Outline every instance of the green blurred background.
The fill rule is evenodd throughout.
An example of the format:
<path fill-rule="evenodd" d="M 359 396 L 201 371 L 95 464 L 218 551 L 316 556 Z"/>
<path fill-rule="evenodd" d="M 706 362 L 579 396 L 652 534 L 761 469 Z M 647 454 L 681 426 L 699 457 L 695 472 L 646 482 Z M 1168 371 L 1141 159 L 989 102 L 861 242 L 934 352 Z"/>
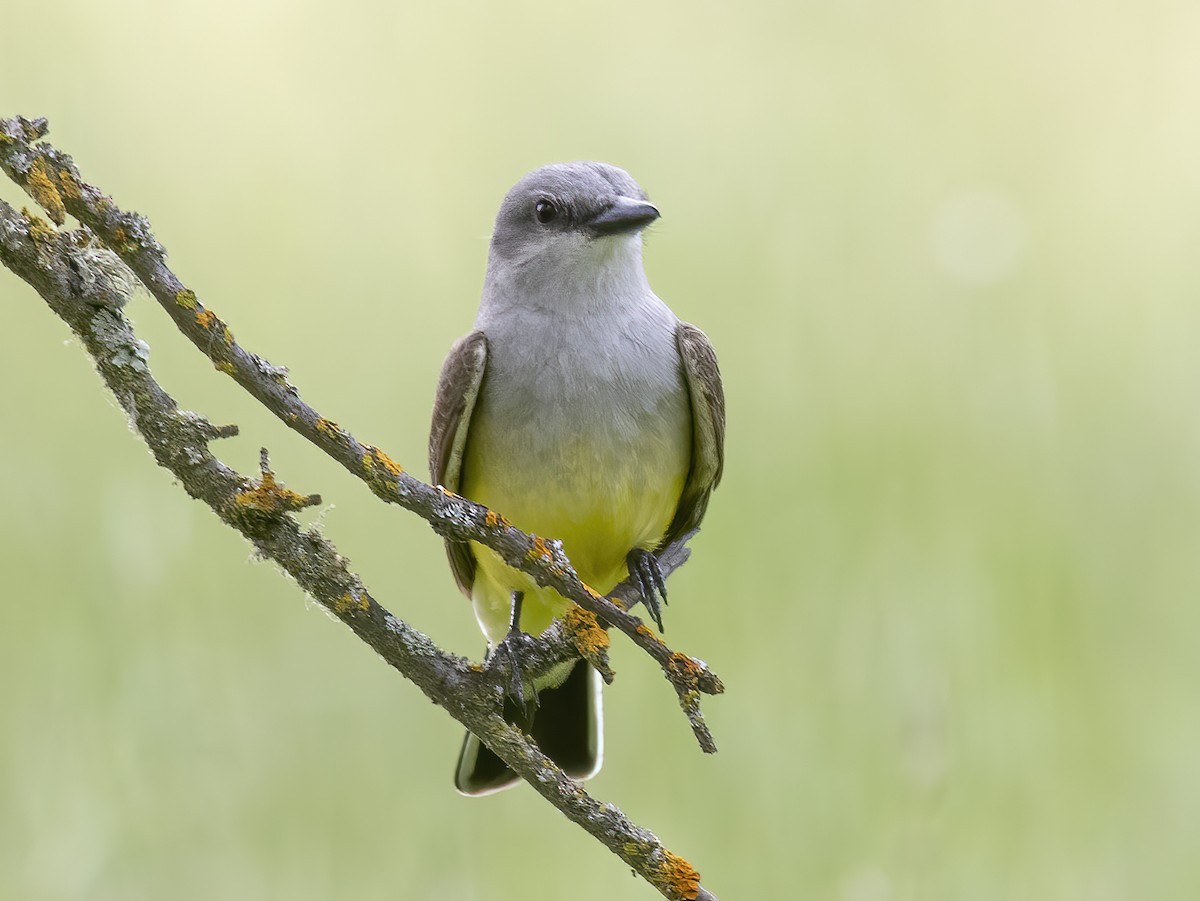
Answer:
<path fill-rule="evenodd" d="M 123 206 L 148 214 L 177 271 L 252 349 L 283 365 L 317 408 L 422 473 L 428 408 L 444 350 L 473 320 L 494 208 L 520 174 L 547 161 L 596 157 L 630 169 L 665 213 L 649 234 L 646 261 L 655 290 L 711 336 L 720 353 L 730 405 L 727 471 L 690 564 L 673 579 L 668 638 L 716 667 L 729 691 L 705 706 L 722 751 L 704 757 L 653 666 L 617 641 L 618 682 L 607 692 L 607 765 L 591 786 L 692 861 L 722 899 L 1192 899 L 1200 896 L 1200 404 L 1200 115 L 1200 7 L 1193 3 L 851 2 L 841 4 L 601 3 L 95 3 L 7 4 L 0 64 L 0 114 L 49 115 L 52 140 Z M 154 466 L 65 329 L 26 285 L 0 271 L 0 505 L 0 897 L 16 899 L 651 899 L 655 892 L 527 789 L 470 801 L 450 789 L 460 730 Z M 418 518 L 375 502 L 364 487 L 276 423 L 193 351 L 144 295 L 129 304 L 159 378 L 184 406 L 243 430 L 217 452 L 247 472 L 264 444 L 288 484 L 327 499 L 317 518 L 384 604 L 455 651 L 478 655 L 482 641 L 431 532 Z M 0 197 L 29 204 L 7 181 Z"/>

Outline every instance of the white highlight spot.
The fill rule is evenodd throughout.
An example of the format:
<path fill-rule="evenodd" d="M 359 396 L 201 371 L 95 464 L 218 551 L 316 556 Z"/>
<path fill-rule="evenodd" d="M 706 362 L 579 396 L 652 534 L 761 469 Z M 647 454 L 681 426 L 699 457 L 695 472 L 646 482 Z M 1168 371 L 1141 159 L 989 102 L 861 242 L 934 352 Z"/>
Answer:
<path fill-rule="evenodd" d="M 935 262 L 946 275 L 957 281 L 980 286 L 999 282 L 1013 273 L 1023 257 L 1027 231 L 1024 219 L 1018 207 L 1006 197 L 991 191 L 982 190 L 962 193 L 946 198 L 935 211 L 932 228 L 932 251 Z"/>
<path fill-rule="evenodd" d="M 891 883 L 887 875 L 882 871 L 873 867 L 864 867 L 852 873 L 844 879 L 841 888 L 841 898 L 845 901 L 891 901 L 893 895 Z"/>

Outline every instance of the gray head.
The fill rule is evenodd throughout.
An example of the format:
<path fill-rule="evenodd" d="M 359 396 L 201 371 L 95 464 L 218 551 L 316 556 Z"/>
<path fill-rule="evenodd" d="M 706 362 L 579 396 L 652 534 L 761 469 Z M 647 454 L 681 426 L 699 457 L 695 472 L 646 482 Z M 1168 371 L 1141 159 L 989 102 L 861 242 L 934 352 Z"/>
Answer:
<path fill-rule="evenodd" d="M 619 248 L 640 250 L 640 230 L 659 217 L 659 211 L 647 201 L 647 195 L 625 170 L 600 162 L 576 162 L 547 165 L 526 175 L 509 191 L 498 212 L 492 237 L 489 261 L 491 267 L 503 264 L 520 267 L 537 260 L 539 269 L 597 263 L 617 252 Z"/>

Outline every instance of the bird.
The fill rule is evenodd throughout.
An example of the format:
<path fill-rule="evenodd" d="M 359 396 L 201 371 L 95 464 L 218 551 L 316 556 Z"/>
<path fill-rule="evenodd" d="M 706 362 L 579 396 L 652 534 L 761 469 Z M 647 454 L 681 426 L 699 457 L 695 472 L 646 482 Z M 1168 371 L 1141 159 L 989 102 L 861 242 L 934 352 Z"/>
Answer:
<path fill-rule="evenodd" d="M 661 215 L 629 173 L 606 163 L 585 161 L 545 165 L 520 178 L 501 203 L 490 240 L 484 286 L 473 330 L 452 344 L 437 384 L 429 441 L 430 470 L 434 483 L 495 511 L 526 532 L 558 539 L 581 580 L 603 594 L 630 576 L 661 632 L 666 589 L 655 553 L 699 526 L 724 467 L 725 399 L 715 350 L 702 330 L 681 320 L 650 288 L 642 260 L 644 229 Z M 600 676 L 585 660 L 565 663 L 532 683 L 532 698 L 526 698 L 519 675 L 505 697 L 504 717 L 527 733 L 567 775 L 582 781 L 596 774 L 604 757 Z M 458 588 L 469 598 L 491 655 L 508 652 L 519 673 L 516 637 L 541 634 L 571 603 L 505 563 L 496 552 L 478 543 L 446 540 L 447 557 Z M 519 777 L 468 731 L 455 768 L 455 789 L 467 796 L 486 795 L 511 786 Z"/>

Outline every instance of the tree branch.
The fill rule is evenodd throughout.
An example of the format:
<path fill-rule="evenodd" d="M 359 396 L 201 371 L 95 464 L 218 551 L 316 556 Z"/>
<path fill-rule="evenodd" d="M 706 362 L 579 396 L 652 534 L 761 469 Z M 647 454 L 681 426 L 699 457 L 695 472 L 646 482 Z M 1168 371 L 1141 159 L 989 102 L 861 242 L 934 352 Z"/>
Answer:
<path fill-rule="evenodd" d="M 596 617 L 616 626 L 659 662 L 675 689 L 703 749 L 716 750 L 699 711 L 699 693 L 720 693 L 722 684 L 703 662 L 671 650 L 627 610 L 637 594 L 626 582 L 605 598 L 577 579 L 558 542 L 522 533 L 492 511 L 411 477 L 378 448 L 364 444 L 304 403 L 282 369 L 241 348 L 225 325 L 165 265 L 165 253 L 140 215 L 123 212 L 97 189 L 83 182 L 69 157 L 38 141 L 47 132 L 46 120 L 0 119 L 0 167 L 35 199 L 58 226 L 69 212 L 85 225 L 81 230 L 59 231 L 38 217 L 0 201 L 0 261 L 34 288 L 77 336 L 158 463 L 171 471 L 190 495 L 206 503 L 223 521 L 243 534 L 261 555 L 270 558 L 391 665 L 475 734 L 562 813 L 592 834 L 669 899 L 715 898 L 700 885 L 696 870 L 610 804 L 601 805 L 570 779 L 526 736 L 501 718 L 502 674 L 450 654 L 378 604 L 330 541 L 313 529 L 302 530 L 290 513 L 321 500 L 292 491 L 274 478 L 264 449 L 259 477 L 251 481 L 213 456 L 208 443 L 237 433 L 236 426 L 216 426 L 177 405 L 150 375 L 147 348 L 121 310 L 137 279 L 146 286 L 198 348 L 281 419 L 367 483 L 377 496 L 420 514 L 442 536 L 481 542 L 578 605 L 531 646 L 530 672 L 537 673 L 582 654 L 611 681 L 606 651 L 608 638 Z M 669 572 L 687 561 L 686 538 L 663 551 L 663 570 Z"/>
<path fill-rule="evenodd" d="M 289 371 L 241 348 L 228 326 L 199 300 L 166 265 L 166 251 L 154 237 L 145 217 L 120 210 L 109 197 L 83 181 L 72 159 L 45 143 L 33 144 L 47 132 L 46 121 L 19 119 L 4 120 L 0 129 L 0 167 L 44 208 L 55 224 L 63 224 L 67 212 L 83 223 L 127 264 L 193 344 L 281 420 L 365 482 L 378 497 L 417 513 L 445 538 L 476 541 L 495 550 L 509 564 L 532 575 L 539 585 L 549 586 L 604 622 L 615 626 L 658 663 L 675 690 L 702 750 L 715 753 L 716 744 L 700 713 L 699 694 L 720 694 L 724 686 L 704 661 L 669 649 L 640 619 L 580 581 L 558 542 L 515 529 L 504 517 L 441 488 L 430 486 L 408 474 L 379 448 L 359 442 L 354 436 L 307 405 L 287 377 Z M 613 675 L 607 661 L 607 640 L 599 637 L 594 620 L 576 615 L 565 622 L 576 649 L 611 683 Z"/>

